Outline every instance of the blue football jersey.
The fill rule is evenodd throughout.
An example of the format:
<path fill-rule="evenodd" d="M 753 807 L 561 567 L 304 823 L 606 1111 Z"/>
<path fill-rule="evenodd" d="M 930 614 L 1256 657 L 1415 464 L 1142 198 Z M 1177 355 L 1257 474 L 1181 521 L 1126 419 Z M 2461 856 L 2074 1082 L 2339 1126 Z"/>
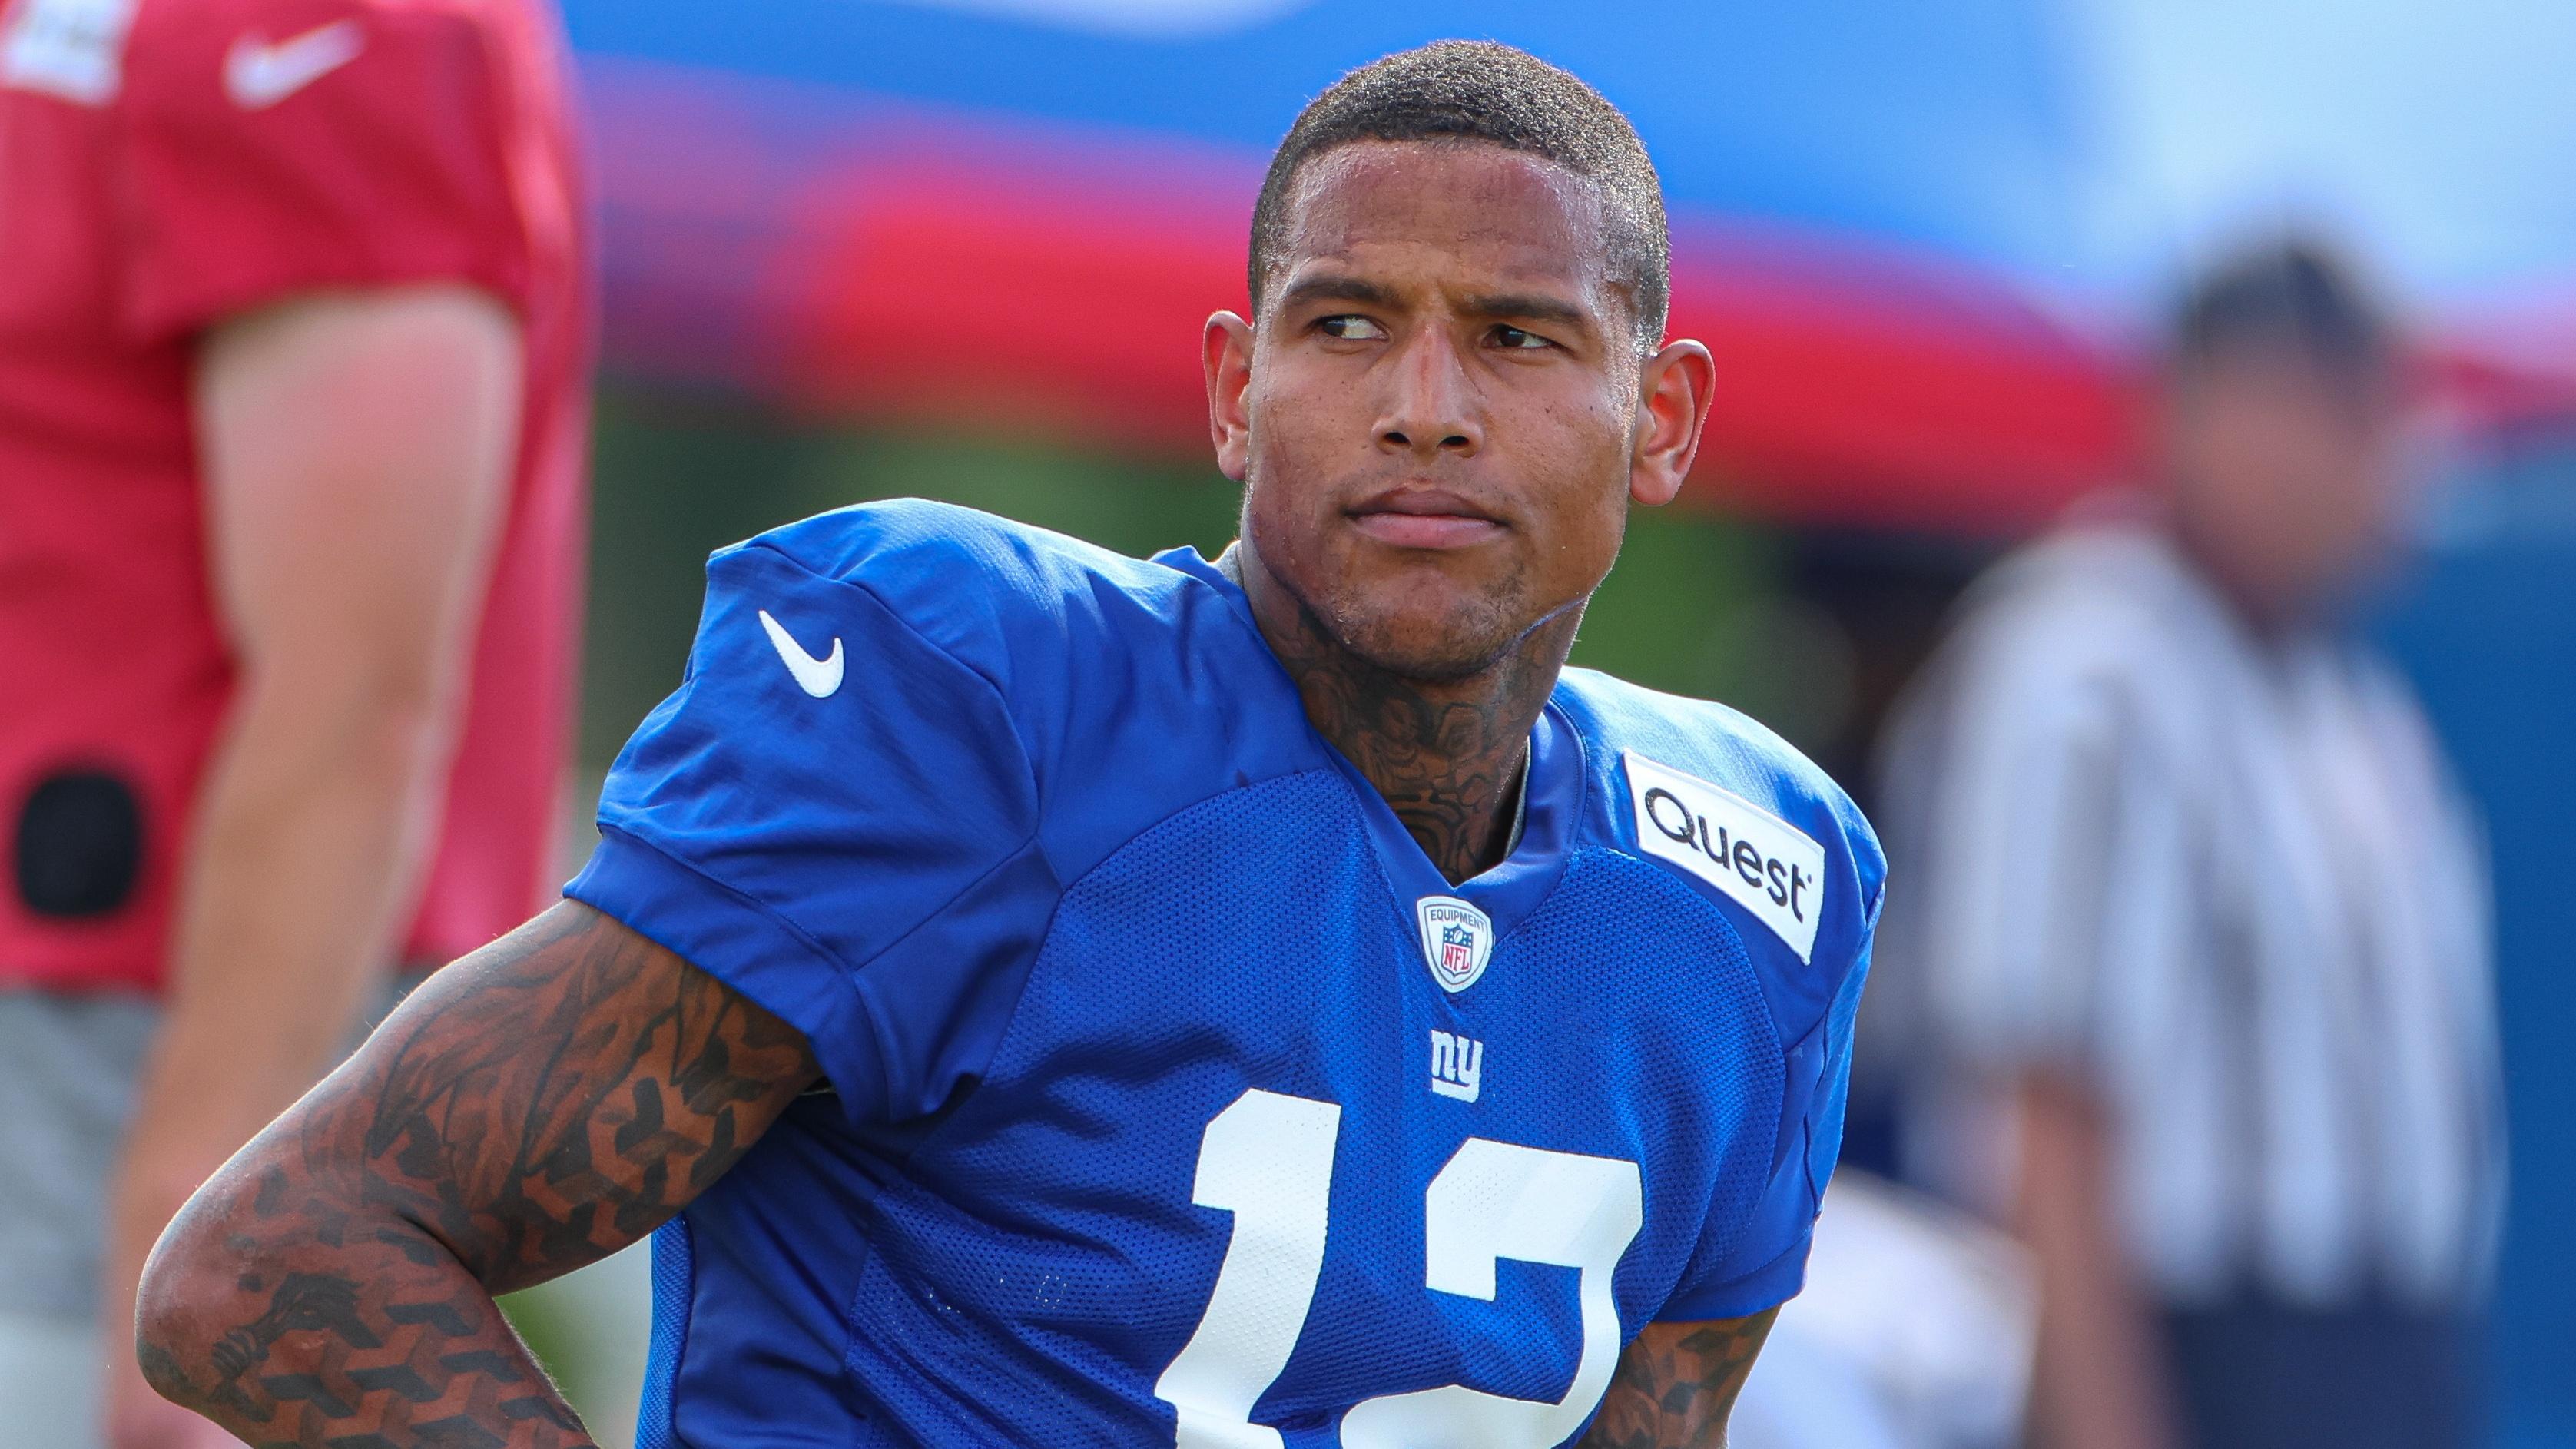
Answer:
<path fill-rule="evenodd" d="M 1532 734 L 1522 832 L 1508 860 L 1462 885 L 1444 880 L 1363 776 L 1315 731 L 1234 582 L 1190 550 L 1142 562 L 966 510 L 906 501 L 840 510 L 717 553 L 685 683 L 640 726 L 605 785 L 598 852 L 566 891 L 674 950 L 803 1031 L 827 1078 L 655 1239 L 656 1322 L 643 1442 L 650 1447 L 1191 1445 L 1195 1449 L 1543 1449 L 1580 1436 L 1626 1343 L 1646 1322 L 1736 1318 L 1797 1291 L 1820 1193 L 1836 1157 L 1852 1027 L 1883 879 L 1879 848 L 1849 799 L 1780 740 L 1730 710 L 1568 670 Z"/>

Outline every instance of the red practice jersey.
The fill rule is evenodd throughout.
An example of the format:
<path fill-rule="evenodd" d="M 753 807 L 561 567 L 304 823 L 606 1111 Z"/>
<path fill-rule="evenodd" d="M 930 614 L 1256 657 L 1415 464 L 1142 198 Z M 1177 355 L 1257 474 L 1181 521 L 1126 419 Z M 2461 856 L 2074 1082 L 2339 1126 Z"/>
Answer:
<path fill-rule="evenodd" d="M 588 224 L 560 25 L 541 0 L 0 0 L 0 917 L 0 986 L 151 990 L 162 980 L 191 809 L 234 686 L 234 663 L 214 609 L 190 396 L 198 342 L 208 326 L 299 294 L 436 280 L 469 282 L 505 301 L 522 320 L 527 350 L 524 420 L 512 501 L 475 648 L 469 715 L 452 770 L 428 892 L 405 946 L 411 961 L 445 961 L 520 923 L 543 899 L 572 698 L 583 531 L 589 329 Z"/>

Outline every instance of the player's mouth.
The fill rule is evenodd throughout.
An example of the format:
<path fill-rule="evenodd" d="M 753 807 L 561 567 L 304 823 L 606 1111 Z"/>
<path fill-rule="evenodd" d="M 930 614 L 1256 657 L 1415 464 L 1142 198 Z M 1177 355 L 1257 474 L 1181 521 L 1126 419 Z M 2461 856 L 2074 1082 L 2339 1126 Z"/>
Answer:
<path fill-rule="evenodd" d="M 1492 541 L 1504 533 L 1506 526 L 1499 518 L 1460 495 L 1444 489 L 1400 487 L 1379 493 L 1346 510 L 1346 515 L 1363 534 L 1383 544 L 1400 548 L 1442 550 L 1465 548 Z"/>

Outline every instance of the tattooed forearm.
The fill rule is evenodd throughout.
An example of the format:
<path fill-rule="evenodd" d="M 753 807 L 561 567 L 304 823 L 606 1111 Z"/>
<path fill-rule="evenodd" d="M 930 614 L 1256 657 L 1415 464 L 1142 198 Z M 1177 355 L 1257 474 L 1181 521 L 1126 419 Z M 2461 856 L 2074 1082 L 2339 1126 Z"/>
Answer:
<path fill-rule="evenodd" d="M 165 1235 L 146 1274 L 137 1353 L 154 1388 L 257 1445 L 374 1449 L 469 1445 L 500 1449 L 574 1449 L 592 1442 L 496 1310 L 491 1296 L 558 1276 L 644 1236 L 724 1172 L 817 1075 L 808 1047 L 791 1028 L 673 955 L 587 908 L 569 904 L 434 977 L 352 1059 L 203 1187 Z"/>
<path fill-rule="evenodd" d="M 1728 1416 L 1777 1313 L 1775 1309 L 1746 1318 L 1702 1323 L 1649 1325 L 1626 1351 L 1593 1426 L 1577 1449 L 1724 1449 Z"/>

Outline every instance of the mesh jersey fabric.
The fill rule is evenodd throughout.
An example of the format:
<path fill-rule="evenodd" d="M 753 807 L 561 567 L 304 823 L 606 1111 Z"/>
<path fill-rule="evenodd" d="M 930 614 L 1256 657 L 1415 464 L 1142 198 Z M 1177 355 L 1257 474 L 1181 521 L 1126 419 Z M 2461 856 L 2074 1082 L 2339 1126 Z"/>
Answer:
<path fill-rule="evenodd" d="M 1545 1446 L 1578 1437 L 1619 1345 L 1650 1320 L 1738 1317 L 1795 1292 L 1818 1196 L 1838 1146 L 1841 1084 L 1882 870 L 1867 824 L 1815 769 L 1734 713 L 1570 670 L 1533 734 L 1524 838 L 1506 863 L 1463 885 L 1441 881 L 1377 793 L 1316 734 L 1230 581 L 1185 551 L 1141 563 L 961 510 L 907 502 L 839 511 L 718 554 L 688 679 L 629 744 L 603 796 L 601 848 L 568 890 L 733 984 L 807 1033 L 832 1089 L 803 1099 L 657 1243 L 656 1445 L 1101 1445 L 1170 1442 L 1185 1411 L 1247 1444 Z M 1717 789 L 1812 842 L 1822 863 L 1812 949 L 1802 955 L 1766 915 L 1639 846 L 1629 753 Z M 1492 924 L 1483 974 L 1452 992 L 1432 973 L 1416 905 L 1435 894 L 1469 902 Z M 1225 1146 L 1243 1111 L 1291 1129 Z"/>
<path fill-rule="evenodd" d="M 647 1370 L 637 1417 L 636 1442 L 639 1446 L 667 1446 L 673 1444 L 672 1416 L 673 1378 L 686 1347 L 691 1285 L 695 1277 L 687 1218 L 678 1216 L 657 1229 L 650 1243 L 652 1307 L 649 1328 Z"/>

